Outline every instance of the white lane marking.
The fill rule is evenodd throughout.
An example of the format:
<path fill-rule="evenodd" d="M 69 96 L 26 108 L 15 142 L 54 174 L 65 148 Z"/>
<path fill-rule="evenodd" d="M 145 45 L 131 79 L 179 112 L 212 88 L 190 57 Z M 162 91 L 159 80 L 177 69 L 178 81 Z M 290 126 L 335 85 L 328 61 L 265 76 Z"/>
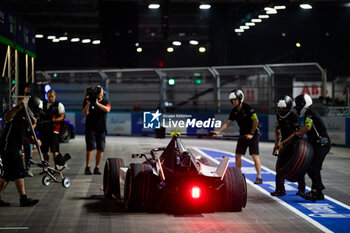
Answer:
<path fill-rule="evenodd" d="M 30 228 L 28 227 L 0 227 L 0 230 L 27 230 Z"/>
<path fill-rule="evenodd" d="M 322 231 L 326 233 L 331 233 L 334 232 L 330 230 L 311 218 L 298 210 L 282 200 L 277 197 L 271 196 L 270 193 L 258 185 L 256 185 L 251 181 L 248 179 L 246 179 L 247 183 L 254 188 L 265 194 L 267 196 L 273 199 L 283 206 L 285 207 L 299 216 L 309 222 Z M 225 151 L 213 149 L 206 148 L 202 148 L 202 149 L 206 150 L 216 151 L 234 156 L 236 154 Z M 211 157 L 199 148 L 195 147 L 191 147 L 199 153 L 201 153 L 206 156 L 207 156 Z M 276 174 L 275 172 L 266 167 L 262 166 L 260 167 L 274 174 Z M 242 157 L 242 159 L 251 164 L 255 164 L 254 163 L 253 161 Z M 327 198 L 330 200 L 335 200 L 329 197 L 325 195 L 325 198 Z M 346 208 L 350 208 L 350 207 L 344 204 L 342 206 Z M 337 201 L 338 202 L 337 204 L 341 202 Z M 310 189 L 309 187 L 306 188 Z"/>

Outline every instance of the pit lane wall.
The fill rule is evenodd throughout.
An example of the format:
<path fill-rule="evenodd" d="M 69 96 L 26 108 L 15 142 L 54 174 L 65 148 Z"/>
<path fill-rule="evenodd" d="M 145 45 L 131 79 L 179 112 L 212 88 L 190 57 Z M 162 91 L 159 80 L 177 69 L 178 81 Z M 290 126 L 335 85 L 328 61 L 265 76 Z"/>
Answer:
<path fill-rule="evenodd" d="M 147 129 L 143 128 L 143 112 L 111 112 L 107 114 L 107 125 L 108 135 L 154 135 L 154 129 Z M 350 117 L 322 117 L 325 123 L 330 137 L 333 144 L 346 146 L 350 146 Z M 276 121 L 276 115 L 260 115 L 258 115 L 259 121 L 260 137 L 260 141 L 274 141 L 274 132 Z M 68 120 L 70 120 L 75 127 L 75 134 L 84 134 L 85 126 L 85 117 L 82 116 L 81 112 L 67 112 L 66 115 Z M 209 118 L 219 120 L 223 123 L 227 120 L 229 114 L 191 114 L 192 118 L 204 120 Z M 204 128 L 190 127 L 186 130 L 178 128 L 178 131 L 190 133 L 208 133 L 209 131 L 214 130 L 214 127 Z M 235 122 L 230 128 L 225 131 L 226 134 L 238 134 L 239 130 Z M 167 128 L 167 132 L 171 132 L 175 131 L 176 127 Z"/>

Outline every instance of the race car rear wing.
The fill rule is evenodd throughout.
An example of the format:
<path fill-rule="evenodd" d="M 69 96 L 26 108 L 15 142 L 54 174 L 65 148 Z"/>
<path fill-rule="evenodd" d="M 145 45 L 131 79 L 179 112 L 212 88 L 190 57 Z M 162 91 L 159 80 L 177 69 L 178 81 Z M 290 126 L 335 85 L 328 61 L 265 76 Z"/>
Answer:
<path fill-rule="evenodd" d="M 221 178 L 222 181 L 223 179 L 229 164 L 231 158 L 225 157 L 218 166 L 219 167 L 208 166 L 201 163 L 200 162 L 200 166 L 199 173 L 205 176 L 212 177 L 216 177 Z"/>
<path fill-rule="evenodd" d="M 215 173 L 219 178 L 220 176 L 222 181 L 223 179 L 229 164 L 230 160 L 230 158 L 226 157 L 221 161 L 221 162 L 217 168 Z"/>

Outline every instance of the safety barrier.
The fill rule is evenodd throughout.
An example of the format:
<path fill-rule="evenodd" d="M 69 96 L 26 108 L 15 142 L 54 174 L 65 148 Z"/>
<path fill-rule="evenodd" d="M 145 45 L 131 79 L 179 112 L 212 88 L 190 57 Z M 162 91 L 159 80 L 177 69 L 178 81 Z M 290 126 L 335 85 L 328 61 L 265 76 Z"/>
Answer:
<path fill-rule="evenodd" d="M 144 116 L 143 112 L 111 112 L 107 114 L 107 127 L 108 135 L 154 135 L 154 129 L 148 128 L 144 128 Z M 229 114 L 188 114 L 168 113 L 162 115 L 174 116 L 178 120 L 195 119 L 200 120 L 203 122 L 207 121 L 207 127 L 196 127 L 199 125 L 194 125 L 192 120 L 188 128 L 180 128 L 178 126 L 171 125 L 168 121 L 164 122 L 167 124 L 167 131 L 171 132 L 177 129 L 181 132 L 192 133 L 209 133 L 209 131 L 214 130 L 215 125 L 215 121 L 221 121 L 223 124 L 227 119 Z M 329 135 L 333 144 L 350 146 L 350 117 L 323 117 Z M 258 115 L 259 120 L 260 138 L 261 141 L 274 141 L 274 131 L 276 123 L 276 115 Z M 85 117 L 81 115 L 81 112 L 66 112 L 67 119 L 74 125 L 76 135 L 77 134 L 84 134 L 85 126 Z M 237 134 L 239 130 L 235 122 L 233 126 L 226 130 L 225 133 L 230 134 L 235 133 Z"/>

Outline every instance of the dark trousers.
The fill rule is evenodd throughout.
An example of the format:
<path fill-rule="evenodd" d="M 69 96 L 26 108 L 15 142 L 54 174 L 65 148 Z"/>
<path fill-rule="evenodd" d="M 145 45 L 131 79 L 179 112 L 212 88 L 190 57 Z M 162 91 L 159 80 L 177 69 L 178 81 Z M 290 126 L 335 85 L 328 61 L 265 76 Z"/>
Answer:
<path fill-rule="evenodd" d="M 312 187 L 310 188 L 320 191 L 325 189 L 325 188 L 322 182 L 321 173 L 323 162 L 326 156 L 330 150 L 331 146 L 330 144 L 323 146 L 321 146 L 317 144 L 315 144 L 314 146 L 313 144 L 314 152 L 314 157 L 309 168 L 307 173 L 310 178 L 312 181 Z"/>

